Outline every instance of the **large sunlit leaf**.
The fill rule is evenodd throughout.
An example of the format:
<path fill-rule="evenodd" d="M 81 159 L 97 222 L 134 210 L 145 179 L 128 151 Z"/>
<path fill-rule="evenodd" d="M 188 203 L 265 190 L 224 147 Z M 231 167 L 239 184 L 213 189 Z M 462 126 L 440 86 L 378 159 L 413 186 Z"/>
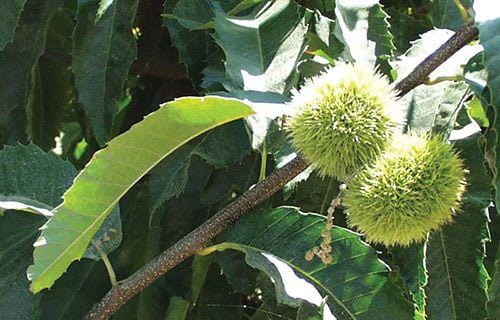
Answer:
<path fill-rule="evenodd" d="M 294 75 L 297 63 L 303 52 L 307 28 L 304 16 L 309 15 L 292 0 L 277 0 L 264 6 L 257 14 L 245 17 L 230 17 L 220 10 L 215 11 L 215 39 L 222 48 L 226 56 L 226 79 L 225 86 L 232 91 L 240 89 L 246 90 L 267 91 L 282 93 L 291 87 L 287 82 Z"/>
<path fill-rule="evenodd" d="M 293 207 L 282 207 L 271 211 L 263 211 L 249 215 L 238 222 L 236 226 L 230 229 L 224 242 L 206 249 L 205 253 L 230 249 L 245 253 L 247 263 L 253 267 L 263 271 L 274 280 L 278 303 L 284 303 L 296 307 L 305 302 L 315 305 L 327 315 L 330 311 L 338 319 L 386 319 L 411 319 L 413 311 L 410 303 L 404 299 L 401 291 L 391 280 L 387 266 L 378 259 L 377 252 L 361 240 L 358 234 L 340 227 L 334 227 L 332 231 L 332 252 L 333 264 L 325 265 L 318 259 L 306 262 L 305 253 L 313 247 L 321 242 L 321 232 L 325 225 L 323 216 L 302 213 Z M 326 298 L 326 306 L 321 302 Z"/>
<path fill-rule="evenodd" d="M 72 186 L 65 194 L 63 204 L 55 209 L 54 215 L 44 227 L 34 253 L 34 265 L 30 266 L 28 273 L 32 282 L 31 291 L 37 292 L 52 285 L 64 272 L 72 261 L 81 258 L 90 241 L 112 209 L 126 192 L 153 167 L 169 154 L 196 136 L 217 126 L 253 114 L 252 108 L 237 100 L 213 97 L 195 98 L 180 98 L 166 104 L 159 110 L 147 117 L 129 131 L 112 140 L 105 149 L 96 153 L 93 159 L 79 175 Z"/>
<path fill-rule="evenodd" d="M 395 48 L 393 42 L 393 37 L 389 30 L 388 17 L 377 0 L 362 1 L 336 0 L 335 14 L 337 18 L 335 28 L 335 35 L 345 45 L 344 58 L 346 59 L 369 64 L 374 67 L 377 57 L 381 57 L 390 56 L 392 52 Z"/>
<path fill-rule="evenodd" d="M 17 141 L 24 140 L 26 131 L 26 113 L 25 109 L 26 105 L 30 75 L 33 66 L 43 52 L 45 44 L 45 31 L 49 24 L 51 16 L 55 11 L 64 1 L 62 0 L 29 0 L 24 7 L 23 12 L 19 20 L 19 26 L 12 43 L 7 45 L 0 54 L 0 145 L 7 143 L 11 144 Z M 2 6 L 7 2 L 11 1 L 2 1 Z"/>
<path fill-rule="evenodd" d="M 100 0 L 78 0 L 77 22 L 74 34 L 73 61 L 73 69 L 79 100 L 84 107 L 90 121 L 93 131 L 99 144 L 104 145 L 109 138 L 114 118 L 118 110 L 118 104 L 122 96 L 123 86 L 128 74 L 130 67 L 136 56 L 136 45 L 132 30 L 134 19 L 138 4 L 138 0 L 114 0 L 96 22 Z"/>
<path fill-rule="evenodd" d="M 401 101 L 407 112 L 407 123 L 410 125 L 413 132 L 425 132 L 435 125 L 441 124 L 441 130 L 448 131 L 452 129 L 454 124 L 453 122 L 446 122 L 451 114 L 456 115 L 457 109 L 462 106 L 461 102 L 465 97 L 467 87 L 463 82 L 446 81 L 431 85 L 422 85 L 414 89 L 403 97 Z M 434 29 L 423 34 L 419 40 L 415 41 L 410 49 L 393 64 L 397 71 L 399 80 L 403 78 L 411 72 L 423 59 L 434 51 L 436 47 L 445 42 L 454 33 L 448 30 L 438 29 Z M 462 66 L 481 49 L 478 45 L 471 45 L 463 48 L 429 75 L 431 80 L 439 77 L 460 75 L 463 73 Z"/>
<path fill-rule="evenodd" d="M 487 227 L 488 215 L 488 208 L 490 204 L 490 183 L 483 164 L 483 156 L 479 144 L 478 134 L 455 143 L 470 172 L 467 177 L 469 186 L 464 199 L 461 212 L 457 213 L 453 223 L 445 226 L 442 230 L 431 233 L 427 248 L 427 267 L 429 278 L 425 291 L 427 298 L 427 319 L 436 320 L 483 319 L 486 315 L 487 289 L 486 284 L 488 277 L 483 261 L 485 250 L 485 242 L 489 236 Z"/>

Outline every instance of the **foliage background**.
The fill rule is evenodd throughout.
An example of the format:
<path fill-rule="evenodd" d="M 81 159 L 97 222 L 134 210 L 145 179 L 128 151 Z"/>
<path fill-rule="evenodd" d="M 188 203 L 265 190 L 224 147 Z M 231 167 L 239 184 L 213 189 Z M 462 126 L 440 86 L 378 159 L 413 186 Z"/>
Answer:
<path fill-rule="evenodd" d="M 373 1 L 319 0 L 302 1 L 110 0 L 13 0 L 0 3 L 0 147 L 0 200 L 14 200 L 39 207 L 56 207 L 75 177 L 102 147 L 166 102 L 182 96 L 215 95 L 244 99 L 258 114 L 220 126 L 186 143 L 156 166 L 123 197 L 95 238 L 107 253 L 119 280 L 127 277 L 259 181 L 263 157 L 267 173 L 281 166 L 294 155 L 279 117 L 286 113 L 291 89 L 300 86 L 304 79 L 320 72 L 337 59 L 364 62 L 377 67 L 393 81 L 401 79 L 464 23 L 456 0 Z M 325 214 L 340 182 L 321 178 L 308 171 L 227 232 L 213 240 L 212 255 L 191 257 L 127 303 L 112 319 L 319 319 L 327 313 L 322 298 L 337 319 L 500 319 L 499 210 L 490 204 L 499 200 L 498 151 L 500 72 L 500 13 L 481 9 L 481 1 L 460 1 L 470 16 L 474 13 L 480 31 L 479 40 L 464 48 L 431 75 L 431 79 L 452 76 L 456 79 L 416 88 L 402 99 L 408 111 L 408 127 L 415 131 L 435 131 L 450 135 L 468 167 L 470 185 L 463 207 L 454 224 L 429 235 L 428 242 L 405 248 L 371 248 L 362 242 L 362 237 L 346 228 L 343 210 L 336 210 L 333 249 L 334 264 L 325 268 L 318 260 L 307 264 L 302 255 L 319 241 L 323 218 L 316 215 L 300 215 L 297 211 Z M 99 254 L 89 247 L 83 259 L 73 264 L 51 289 L 31 294 L 25 270 L 33 263 L 33 246 L 46 217 L 7 209 L 0 218 L 0 312 L 2 319 L 80 319 L 111 287 Z M 286 267 L 308 282 L 296 286 Z M 135 155 L 131 152 L 118 160 L 132 164 Z"/>

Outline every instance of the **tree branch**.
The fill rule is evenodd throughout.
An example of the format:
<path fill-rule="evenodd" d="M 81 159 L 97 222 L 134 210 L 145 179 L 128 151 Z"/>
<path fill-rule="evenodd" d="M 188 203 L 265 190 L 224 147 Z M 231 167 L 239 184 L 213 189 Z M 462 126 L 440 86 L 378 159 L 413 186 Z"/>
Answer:
<path fill-rule="evenodd" d="M 431 72 L 433 71 L 448 59 L 456 52 L 478 36 L 478 28 L 472 24 L 466 24 L 459 29 L 456 33 L 433 53 L 425 59 L 405 78 L 400 81 L 394 88 L 399 92 L 399 96 L 403 96 L 412 89 L 426 81 Z"/>
<path fill-rule="evenodd" d="M 204 244 L 224 230 L 247 212 L 253 209 L 267 199 L 309 166 L 308 162 L 300 156 L 297 157 L 246 192 L 240 197 L 173 245 L 132 275 L 112 288 L 101 301 L 94 305 L 91 311 L 85 316 L 84 320 L 100 320 L 107 319 L 131 298 L 167 272 L 198 251 L 203 248 Z M 478 33 L 477 28 L 471 25 L 465 25 L 459 30 L 445 43 L 421 63 L 405 78 L 394 87 L 400 97 L 422 83 L 428 78 L 429 74 L 461 48 L 474 39 Z"/>

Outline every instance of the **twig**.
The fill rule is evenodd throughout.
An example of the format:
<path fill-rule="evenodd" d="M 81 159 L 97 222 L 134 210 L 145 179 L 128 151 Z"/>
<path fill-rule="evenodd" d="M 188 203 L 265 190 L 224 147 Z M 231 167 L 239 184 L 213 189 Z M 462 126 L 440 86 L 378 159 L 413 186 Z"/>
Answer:
<path fill-rule="evenodd" d="M 309 166 L 308 162 L 299 156 L 246 192 L 239 198 L 169 248 L 156 258 L 148 263 L 138 271 L 112 288 L 104 298 L 86 315 L 85 319 L 107 319 L 127 301 L 154 281 L 203 247 L 205 243 L 224 230 L 241 216 L 267 199 Z"/>
<path fill-rule="evenodd" d="M 125 280 L 121 281 L 108 292 L 105 297 L 94 306 L 84 318 L 86 320 L 106 320 L 131 298 L 167 272 L 192 255 L 198 250 L 203 248 L 204 244 L 224 230 L 243 215 L 267 199 L 309 166 L 308 162 L 299 156 L 272 174 L 264 180 L 258 183 L 236 200 L 169 248 Z M 426 80 L 431 72 L 457 51 L 475 38 L 479 32 L 472 24 L 463 27 L 444 44 L 415 68 L 410 74 L 395 86 L 399 96 L 402 96 Z"/>
<path fill-rule="evenodd" d="M 399 96 L 403 96 L 412 89 L 425 81 L 432 71 L 433 71 L 460 49 L 478 36 L 478 28 L 471 24 L 468 24 L 461 27 L 453 36 L 422 62 L 405 78 L 398 83 L 394 88 L 399 92 Z"/>

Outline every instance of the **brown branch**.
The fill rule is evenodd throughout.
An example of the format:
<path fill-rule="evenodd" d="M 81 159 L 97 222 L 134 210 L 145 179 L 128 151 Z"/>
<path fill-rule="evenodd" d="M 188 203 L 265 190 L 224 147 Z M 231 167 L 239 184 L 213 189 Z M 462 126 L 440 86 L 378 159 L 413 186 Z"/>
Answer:
<path fill-rule="evenodd" d="M 84 319 L 88 320 L 107 319 L 131 298 L 167 272 L 192 255 L 198 250 L 203 248 L 204 244 L 224 230 L 243 215 L 257 206 L 283 187 L 287 183 L 308 167 L 308 161 L 298 156 L 280 169 L 248 191 L 232 203 L 176 243 L 125 280 L 121 281 L 108 292 L 105 297 L 94 306 Z M 404 79 L 395 86 L 401 96 L 425 81 L 430 73 L 462 47 L 475 38 L 478 32 L 475 27 L 469 25 L 463 27 L 438 49 L 421 63 Z"/>
<path fill-rule="evenodd" d="M 299 156 L 294 159 L 251 189 L 246 192 L 235 201 L 219 212 L 169 248 L 130 277 L 120 282 L 110 290 L 106 296 L 86 315 L 85 319 L 107 319 L 121 306 L 137 293 L 141 291 L 154 281 L 193 254 L 198 250 L 203 248 L 204 244 L 224 230 L 244 214 L 254 208 L 279 190 L 287 183 L 308 167 L 309 163 Z"/>
<path fill-rule="evenodd" d="M 412 89 L 421 84 L 426 80 L 432 71 L 433 71 L 460 49 L 473 40 L 478 36 L 478 31 L 477 27 L 471 24 L 466 24 L 459 29 L 456 33 L 433 53 L 425 59 L 405 78 L 400 81 L 394 88 L 399 92 L 399 96 L 403 96 Z"/>

